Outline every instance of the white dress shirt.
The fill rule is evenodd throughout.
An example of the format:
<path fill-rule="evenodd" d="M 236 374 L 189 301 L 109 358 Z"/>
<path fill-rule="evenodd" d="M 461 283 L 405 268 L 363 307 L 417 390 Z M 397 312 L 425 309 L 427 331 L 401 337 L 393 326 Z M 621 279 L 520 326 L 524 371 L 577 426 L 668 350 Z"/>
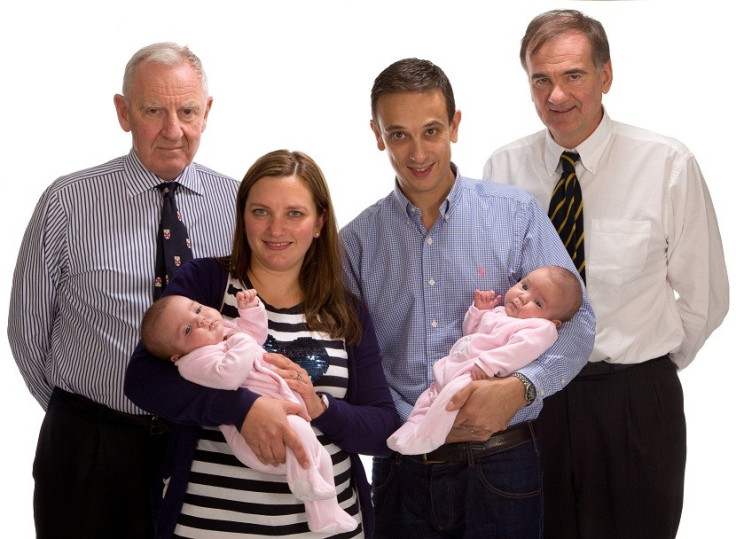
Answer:
<path fill-rule="evenodd" d="M 587 292 L 597 320 L 595 345 L 590 360 L 623 363 L 636 363 L 668 354 L 681 370 L 689 364 L 712 331 L 719 326 L 728 310 L 729 288 L 721 239 L 711 198 L 695 158 L 685 146 L 676 140 L 614 121 L 605 112 L 601 123 L 591 136 L 573 150 L 581 155 L 575 169 L 583 192 Z M 484 169 L 484 178 L 519 186 L 530 192 L 544 209 L 548 208 L 552 190 L 560 176 L 559 156 L 565 150 L 544 130 L 498 149 L 488 160 Z"/>

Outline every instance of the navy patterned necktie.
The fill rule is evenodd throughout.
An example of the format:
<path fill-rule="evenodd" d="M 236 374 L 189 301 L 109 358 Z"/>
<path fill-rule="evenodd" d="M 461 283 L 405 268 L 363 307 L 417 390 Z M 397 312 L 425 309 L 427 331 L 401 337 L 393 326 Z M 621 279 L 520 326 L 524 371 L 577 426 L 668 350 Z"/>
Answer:
<path fill-rule="evenodd" d="M 175 200 L 175 192 L 179 184 L 175 182 L 164 182 L 155 187 L 164 195 L 157 241 L 156 270 L 154 289 L 154 300 L 159 297 L 181 265 L 192 259 L 191 242 L 181 216 L 177 208 Z"/>
<path fill-rule="evenodd" d="M 563 171 L 560 178 L 553 191 L 549 208 L 548 215 L 559 235 L 581 277 L 585 283 L 584 232 L 583 227 L 583 201 L 581 188 L 575 170 L 575 163 L 579 157 L 578 153 L 570 152 L 563 152 L 560 161 Z"/>

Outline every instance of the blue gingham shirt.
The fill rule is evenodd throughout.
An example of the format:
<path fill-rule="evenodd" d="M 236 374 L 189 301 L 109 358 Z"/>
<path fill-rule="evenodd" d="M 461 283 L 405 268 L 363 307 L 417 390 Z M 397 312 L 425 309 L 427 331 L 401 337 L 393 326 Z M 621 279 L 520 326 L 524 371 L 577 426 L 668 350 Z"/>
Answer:
<path fill-rule="evenodd" d="M 156 240 L 163 198 L 155 186 L 162 181 L 143 166 L 132 150 L 128 155 L 90 169 L 59 178 L 48 187 L 39 200 L 22 241 L 13 280 L 9 311 L 8 336 L 13 355 L 30 391 L 45 410 L 55 386 L 127 413 L 144 413 L 123 394 L 123 379 L 129 359 L 140 337 L 139 328 L 144 311 L 152 303 L 155 267 Z M 229 255 L 235 219 L 235 196 L 240 182 L 192 162 L 179 176 L 176 201 L 192 242 L 194 257 Z"/>
<path fill-rule="evenodd" d="M 389 385 L 401 417 L 405 421 L 418 397 L 433 380 L 432 365 L 447 353 L 461 335 L 464 313 L 473 300 L 474 289 L 493 290 L 502 295 L 524 276 L 539 266 L 556 264 L 576 272 L 555 230 L 532 196 L 520 189 L 487 181 L 464 178 L 458 173 L 453 187 L 440 208 L 439 218 L 428 232 L 422 223 L 420 210 L 407 199 L 397 185 L 392 193 L 368 208 L 342 229 L 340 234 L 345 245 L 345 277 L 348 287 L 365 301 L 374 322 Z M 537 401 L 517 413 L 511 424 L 536 418 L 542 406 L 542 399 L 560 390 L 577 374 L 587 361 L 593 345 L 595 320 L 586 296 L 580 311 L 560 328 L 558 340 L 544 355 L 519 371 L 529 378 L 537 389 Z"/>

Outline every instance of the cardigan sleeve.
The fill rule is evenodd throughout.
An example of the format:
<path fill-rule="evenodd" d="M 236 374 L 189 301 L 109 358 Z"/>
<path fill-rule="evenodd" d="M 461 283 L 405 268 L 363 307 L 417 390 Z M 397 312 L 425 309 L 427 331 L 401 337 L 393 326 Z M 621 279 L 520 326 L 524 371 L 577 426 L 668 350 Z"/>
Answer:
<path fill-rule="evenodd" d="M 216 427 L 222 424 L 229 424 L 241 428 L 247 414 L 258 395 L 246 389 L 239 389 L 235 391 L 206 388 L 182 378 L 174 364 L 155 357 L 139 342 L 132 356 L 126 371 L 124 388 L 126 396 L 141 408 L 172 422 L 185 425 Z M 213 308 L 220 309 L 227 282 L 227 271 L 213 259 L 196 259 L 182 266 L 162 295 L 184 295 Z"/>
<path fill-rule="evenodd" d="M 380 353 L 372 322 L 367 312 L 362 306 L 358 306 L 359 317 L 363 328 L 362 340 L 354 346 L 348 346 L 349 372 L 348 393 L 345 400 L 328 396 L 329 406 L 323 414 L 313 420 L 313 424 L 345 451 L 368 455 L 387 456 L 393 452 L 386 445 L 386 440 L 400 425 L 400 420 L 388 387 L 382 365 Z"/>

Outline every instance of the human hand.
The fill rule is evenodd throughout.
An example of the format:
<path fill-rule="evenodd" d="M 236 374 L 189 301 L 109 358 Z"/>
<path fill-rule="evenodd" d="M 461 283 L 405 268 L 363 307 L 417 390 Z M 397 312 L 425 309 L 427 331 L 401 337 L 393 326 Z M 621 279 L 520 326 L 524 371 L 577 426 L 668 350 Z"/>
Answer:
<path fill-rule="evenodd" d="M 285 356 L 277 353 L 265 353 L 263 357 L 266 362 L 271 365 L 274 371 L 282 377 L 290 388 L 301 396 L 305 403 L 307 413 L 313 419 L 321 415 L 325 411 L 326 407 L 320 396 L 318 395 L 306 370 Z"/>
<path fill-rule="evenodd" d="M 481 380 L 489 378 L 488 374 L 478 365 L 473 365 L 470 370 L 471 380 Z"/>
<path fill-rule="evenodd" d="M 300 440 L 287 421 L 287 414 L 297 414 L 304 409 L 299 404 L 289 401 L 270 398 L 261 396 L 255 400 L 248 413 L 241 429 L 241 433 L 259 461 L 265 464 L 274 466 L 285 463 L 286 448 L 291 449 L 301 466 L 306 470 L 310 465 L 308 455 Z"/>
<path fill-rule="evenodd" d="M 474 306 L 479 309 L 483 310 L 487 310 L 495 308 L 499 304 L 501 297 L 492 290 L 483 291 L 475 290 L 474 295 Z"/>
<path fill-rule="evenodd" d="M 452 429 L 446 439 L 446 443 L 450 443 L 466 441 L 485 441 L 493 434 L 505 430 L 516 413 L 526 405 L 523 383 L 515 377 L 507 377 L 473 381 L 454 395 L 446 408 L 449 411 L 459 410 Z"/>
<path fill-rule="evenodd" d="M 239 309 L 244 309 L 257 306 L 258 305 L 257 292 L 255 289 L 247 289 L 236 292 L 236 297 L 237 305 Z"/>

